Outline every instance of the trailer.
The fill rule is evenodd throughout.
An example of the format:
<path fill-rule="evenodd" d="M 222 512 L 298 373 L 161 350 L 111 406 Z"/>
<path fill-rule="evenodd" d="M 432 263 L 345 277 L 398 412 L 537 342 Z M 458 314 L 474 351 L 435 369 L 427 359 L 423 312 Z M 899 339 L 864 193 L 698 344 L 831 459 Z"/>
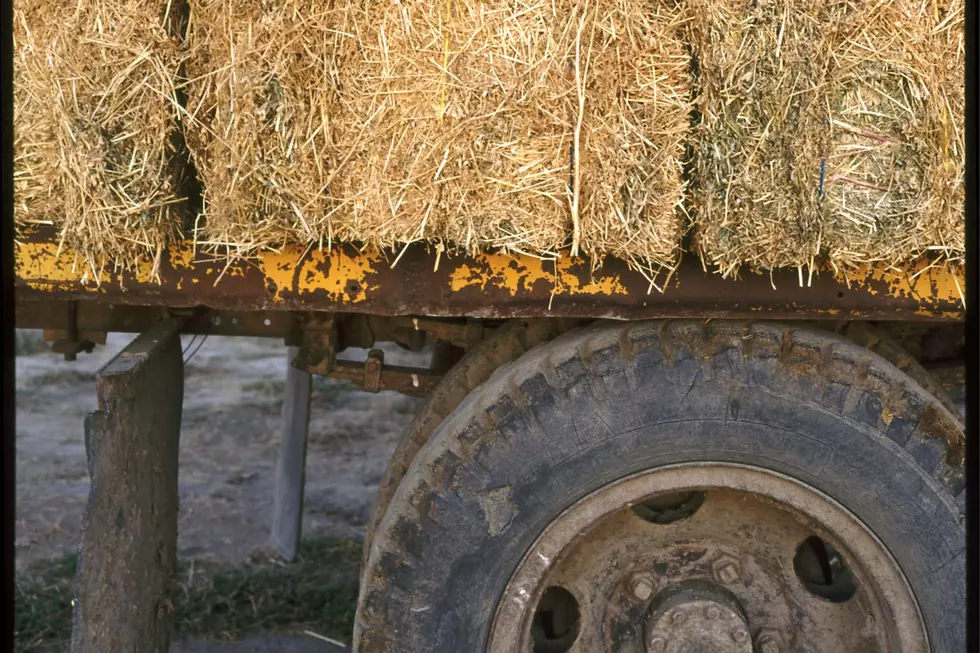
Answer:
<path fill-rule="evenodd" d="M 388 463 L 366 537 L 353 649 L 363 652 L 725 651 L 731 653 L 809 651 L 966 652 L 964 425 L 962 415 L 934 371 L 963 360 L 964 279 L 941 266 L 871 267 L 857 273 L 824 268 L 808 276 L 796 269 L 722 279 L 691 256 L 668 278 L 650 280 L 613 259 L 594 272 L 583 259 L 496 255 L 442 257 L 417 245 L 388 257 L 341 246 L 325 251 L 289 247 L 245 260 L 212 260 L 184 240 L 165 251 L 158 265 L 86 277 L 52 230 L 25 232 L 16 249 L 16 327 L 43 329 L 53 348 L 70 360 L 117 331 L 138 335 L 97 377 L 100 410 L 85 422 L 91 486 L 76 584 L 73 652 L 166 651 L 171 637 L 167 595 L 176 563 L 177 460 L 183 381 L 179 334 L 249 335 L 281 339 L 294 355 L 285 404 L 273 536 L 284 556 L 294 555 L 299 529 L 310 373 L 350 380 L 368 392 L 392 390 L 429 399 Z M 388 366 L 377 342 L 434 351 L 429 368 Z M 336 359 L 350 347 L 372 349 L 363 363 Z"/>

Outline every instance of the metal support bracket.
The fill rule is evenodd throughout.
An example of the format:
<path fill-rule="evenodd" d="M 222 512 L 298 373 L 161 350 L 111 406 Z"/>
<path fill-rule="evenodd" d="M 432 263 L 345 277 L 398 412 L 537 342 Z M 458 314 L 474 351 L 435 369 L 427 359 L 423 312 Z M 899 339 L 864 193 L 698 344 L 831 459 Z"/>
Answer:
<path fill-rule="evenodd" d="M 92 353 L 96 344 L 105 344 L 107 333 L 103 331 L 90 331 L 80 332 L 78 328 L 78 304 L 77 299 L 67 302 L 67 329 L 63 330 L 53 329 L 44 329 L 43 334 L 43 339 L 51 344 L 52 351 L 63 354 L 66 361 L 73 361 L 77 359 L 77 354 L 82 352 Z"/>
<path fill-rule="evenodd" d="M 337 318 L 335 314 L 320 314 L 314 313 L 297 325 L 299 345 L 298 354 L 292 362 L 293 366 L 308 373 L 324 376 L 328 375 L 334 366 L 336 359 L 338 335 Z"/>
<path fill-rule="evenodd" d="M 306 456 L 310 413 L 311 375 L 288 364 L 282 414 L 282 430 L 276 470 L 271 538 L 273 545 L 285 560 L 292 561 L 297 554 L 302 532 L 302 518 L 304 498 Z M 288 360 L 294 359 L 298 354 L 297 348 L 289 347 Z"/>
<path fill-rule="evenodd" d="M 428 395 L 442 378 L 442 375 L 429 369 L 384 365 L 384 354 L 382 350 L 372 349 L 363 363 L 352 361 L 339 360 L 335 362 L 333 369 L 327 376 L 334 379 L 345 380 L 360 386 L 363 390 L 374 393 L 384 390 L 392 390 L 406 395 L 424 397 Z"/>

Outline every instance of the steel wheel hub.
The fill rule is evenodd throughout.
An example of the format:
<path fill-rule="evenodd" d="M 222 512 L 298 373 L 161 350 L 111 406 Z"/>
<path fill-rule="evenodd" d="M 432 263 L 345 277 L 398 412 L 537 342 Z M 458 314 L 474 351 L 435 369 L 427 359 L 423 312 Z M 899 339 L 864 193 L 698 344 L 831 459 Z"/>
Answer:
<path fill-rule="evenodd" d="M 613 650 L 624 653 L 790 653 L 794 651 L 860 651 L 864 653 L 920 653 L 930 650 L 919 611 L 905 577 L 880 541 L 847 509 L 815 489 L 795 479 L 755 467 L 717 463 L 700 463 L 659 468 L 614 482 L 577 502 L 547 527 L 519 564 L 496 608 L 487 648 L 490 653 L 578 653 Z"/>
<path fill-rule="evenodd" d="M 693 581 L 666 589 L 651 603 L 646 622 L 646 648 L 652 653 L 752 653 L 752 647 L 745 613 L 735 596 L 716 585 Z"/>

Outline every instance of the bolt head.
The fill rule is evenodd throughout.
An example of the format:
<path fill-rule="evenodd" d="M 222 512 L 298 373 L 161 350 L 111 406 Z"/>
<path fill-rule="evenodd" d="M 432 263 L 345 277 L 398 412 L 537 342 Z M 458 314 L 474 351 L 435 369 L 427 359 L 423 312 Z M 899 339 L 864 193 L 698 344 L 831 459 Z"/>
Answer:
<path fill-rule="evenodd" d="M 657 652 L 663 651 L 666 649 L 667 641 L 662 637 L 657 636 L 650 640 L 650 650 Z"/>
<path fill-rule="evenodd" d="M 782 653 L 782 638 L 780 633 L 776 629 L 770 628 L 763 628 L 760 632 L 757 641 L 757 647 L 760 653 Z"/>
<path fill-rule="evenodd" d="M 670 623 L 673 624 L 682 624 L 686 620 L 687 616 L 686 612 L 681 608 L 677 608 L 672 612 Z"/>
<path fill-rule="evenodd" d="M 747 631 L 741 628 L 739 628 L 730 633 L 735 642 L 740 644 L 745 642 L 749 639 L 749 635 Z"/>
<path fill-rule="evenodd" d="M 652 577 L 648 574 L 639 572 L 632 575 L 630 582 L 630 588 L 633 596 L 639 600 L 644 601 L 648 600 L 653 594 L 654 587 Z"/>
<path fill-rule="evenodd" d="M 715 579 L 724 584 L 732 584 L 738 581 L 741 575 L 740 566 L 738 560 L 731 556 L 723 553 L 712 565 L 712 569 Z"/>
<path fill-rule="evenodd" d="M 706 614 L 707 618 L 713 620 L 720 618 L 721 614 L 720 609 L 716 606 L 711 606 L 707 607 Z"/>

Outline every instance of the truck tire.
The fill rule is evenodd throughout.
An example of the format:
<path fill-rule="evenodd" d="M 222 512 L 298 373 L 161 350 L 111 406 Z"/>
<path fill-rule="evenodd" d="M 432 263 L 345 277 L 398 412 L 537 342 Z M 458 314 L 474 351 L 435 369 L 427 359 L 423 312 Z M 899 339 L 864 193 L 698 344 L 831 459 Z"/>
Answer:
<path fill-rule="evenodd" d="M 397 487 L 417 454 L 437 427 L 459 404 L 465 397 L 487 380 L 498 367 L 515 360 L 531 348 L 553 339 L 570 328 L 573 322 L 560 319 L 515 319 L 507 322 L 467 352 L 448 372 L 438 385 L 397 445 L 379 485 L 378 494 L 366 529 L 362 571 L 377 527 Z"/>
<path fill-rule="evenodd" d="M 566 651 L 578 640 L 577 650 L 667 651 L 685 637 L 729 637 L 709 644 L 723 650 L 813 650 L 965 651 L 964 435 L 957 419 L 937 400 L 886 360 L 835 334 L 778 323 L 655 321 L 616 326 L 597 324 L 562 335 L 500 368 L 435 429 L 396 490 L 371 543 L 355 624 L 354 647 L 360 652 Z M 735 629 L 720 635 L 711 629 L 723 623 Z M 696 616 L 679 626 L 681 608 Z"/>

